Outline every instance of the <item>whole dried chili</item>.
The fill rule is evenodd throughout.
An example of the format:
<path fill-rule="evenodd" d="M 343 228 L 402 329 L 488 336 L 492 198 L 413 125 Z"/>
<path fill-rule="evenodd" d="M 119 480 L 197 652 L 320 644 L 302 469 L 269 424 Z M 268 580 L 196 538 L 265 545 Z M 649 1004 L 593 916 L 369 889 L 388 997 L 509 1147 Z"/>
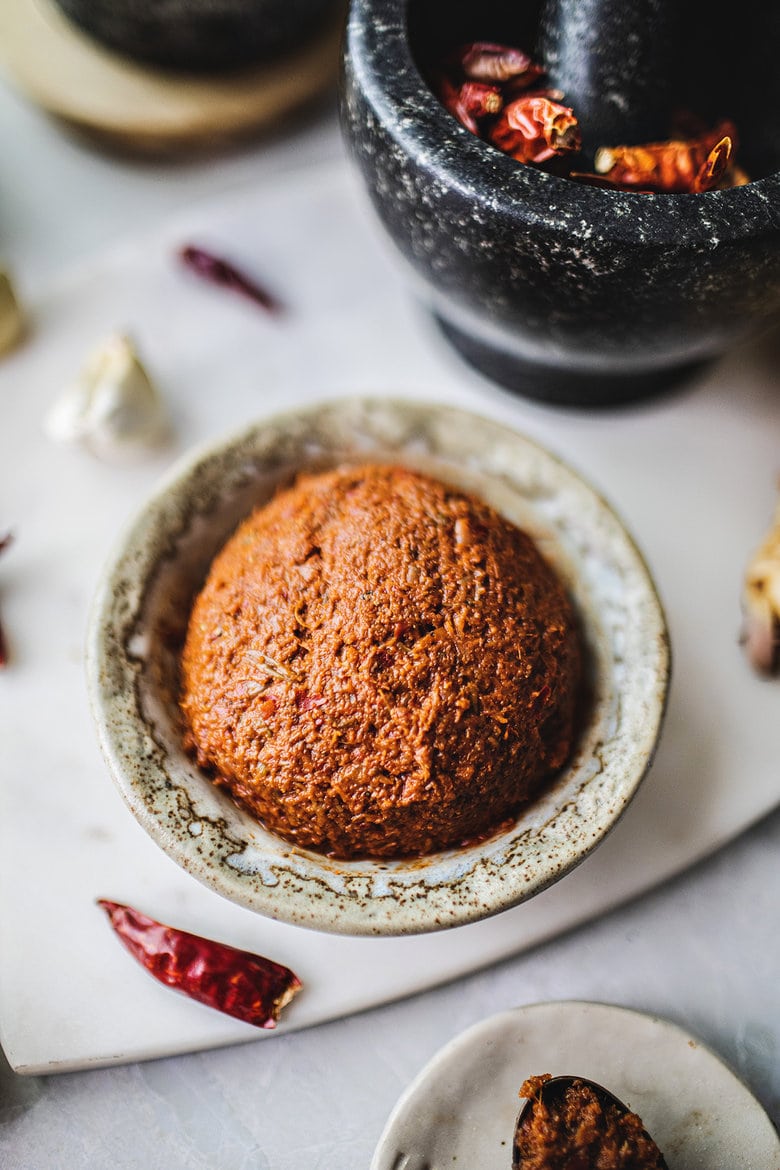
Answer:
<path fill-rule="evenodd" d="M 8 658 L 7 645 L 4 632 L 2 625 L 0 625 L 0 668 L 5 667 L 8 662 Z M 6 550 L 12 541 L 12 537 L 10 533 L 6 533 L 0 540 L 0 553 Z"/>
<path fill-rule="evenodd" d="M 489 124 L 500 113 L 508 100 L 512 100 L 535 83 L 543 71 L 522 49 L 490 42 L 473 42 L 461 46 L 448 56 L 442 67 L 435 71 L 432 78 L 433 87 L 439 99 L 448 111 L 471 132 L 490 141 L 490 130 L 483 131 L 483 123 Z"/>
<path fill-rule="evenodd" d="M 274 1029 L 282 1009 L 302 987 L 301 981 L 290 969 L 264 957 L 162 924 L 130 907 L 101 898 L 98 903 L 106 912 L 113 928 L 130 953 L 159 981 L 182 992 L 191 998 L 235 1018 L 264 1029 Z"/>
<path fill-rule="evenodd" d="M 515 87 L 521 85 L 530 86 L 544 73 L 543 68 L 532 60 L 529 55 L 519 48 L 488 42 L 474 42 L 464 46 L 455 54 L 454 59 L 465 77 L 477 81 L 499 83 L 512 82 Z"/>
<path fill-rule="evenodd" d="M 225 259 L 216 256 L 202 248 L 190 244 L 179 249 L 179 256 L 185 266 L 198 275 L 214 284 L 234 291 L 246 297 L 266 310 L 275 313 L 281 310 L 281 304 L 269 291 L 250 278 Z"/>
<path fill-rule="evenodd" d="M 499 86 L 476 81 L 467 81 L 462 84 L 458 92 L 459 101 L 467 113 L 476 119 L 496 114 L 502 109 L 503 100 Z"/>
<path fill-rule="evenodd" d="M 531 93 L 515 100 L 505 107 L 489 132 L 489 141 L 520 163 L 542 163 L 558 155 L 579 150 L 581 143 L 579 128 L 572 110 L 544 96 Z"/>
<path fill-rule="evenodd" d="M 658 192 L 675 193 L 695 193 L 714 188 L 726 173 L 736 140 L 736 130 L 731 122 L 722 122 L 713 129 L 689 138 L 680 138 L 634 146 L 601 147 L 595 154 L 594 165 L 597 174 L 626 188 L 640 187 Z"/>
<path fill-rule="evenodd" d="M 479 82 L 467 81 L 456 87 L 448 78 L 441 76 L 438 85 L 439 97 L 446 109 L 467 129 L 475 135 L 479 134 L 478 119 L 498 113 L 502 108 L 503 100 L 498 86 Z"/>

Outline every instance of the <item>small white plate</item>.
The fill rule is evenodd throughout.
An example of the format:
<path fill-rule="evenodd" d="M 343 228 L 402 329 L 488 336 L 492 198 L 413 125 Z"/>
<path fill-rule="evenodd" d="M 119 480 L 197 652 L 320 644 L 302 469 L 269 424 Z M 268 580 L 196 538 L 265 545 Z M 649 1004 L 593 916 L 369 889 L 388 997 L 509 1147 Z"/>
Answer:
<path fill-rule="evenodd" d="M 371 1170 L 452 1170 L 456 1167 L 484 1170 L 510 1170 L 515 1123 L 521 1104 L 517 1093 L 524 1079 L 533 1074 L 578 1075 L 598 1081 L 638 1114 L 673 1170 L 780 1170 L 780 1137 L 759 1102 L 720 1059 L 697 1040 L 669 1021 L 612 1005 L 576 1001 L 533 1004 L 493 1016 L 460 1035 L 435 1056 L 406 1090 L 390 1117 L 371 1164 Z"/>

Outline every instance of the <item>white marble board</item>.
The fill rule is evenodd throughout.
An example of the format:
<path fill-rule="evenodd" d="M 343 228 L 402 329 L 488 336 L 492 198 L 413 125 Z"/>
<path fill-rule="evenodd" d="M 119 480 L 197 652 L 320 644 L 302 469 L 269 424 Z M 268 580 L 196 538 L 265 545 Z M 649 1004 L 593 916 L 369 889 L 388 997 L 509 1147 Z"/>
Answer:
<path fill-rule="evenodd" d="M 527 948 L 648 889 L 716 849 L 775 806 L 780 796 L 776 742 L 778 684 L 753 675 L 738 644 L 740 575 L 773 514 L 780 457 L 777 339 L 739 349 L 676 395 L 618 413 L 550 409 L 515 398 L 472 373 L 446 346 L 409 291 L 402 267 L 380 233 L 355 180 L 340 162 L 233 192 L 182 213 L 163 232 L 121 245 L 63 279 L 35 305 L 29 343 L 0 365 L 0 529 L 14 532 L 14 544 L 0 562 L 0 603 L 12 661 L 0 675 L 0 1037 L 9 1062 L 18 1072 L 47 1073 L 143 1059 L 256 1039 L 283 1044 L 283 1034 L 422 990 Z M 173 459 L 191 446 L 291 404 L 356 393 L 406 395 L 475 409 L 519 428 L 574 464 L 617 507 L 646 555 L 667 610 L 673 646 L 673 682 L 659 753 L 639 796 L 608 840 L 574 873 L 530 902 L 492 919 L 436 935 L 396 939 L 352 939 L 307 931 L 262 919 L 206 890 L 159 851 L 132 819 L 107 774 L 90 721 L 83 675 L 83 638 L 94 583 L 115 538 Z M 158 986 L 115 941 L 94 899 L 124 900 L 165 921 L 271 955 L 297 969 L 306 986 L 275 1033 L 259 1033 Z M 131 332 L 170 406 L 175 439 L 166 451 L 134 467 L 109 466 L 76 449 L 55 447 L 42 433 L 42 415 L 96 341 L 117 328 Z M 183 241 L 206 244 L 260 273 L 290 309 L 281 320 L 191 278 L 177 264 L 173 252 Z"/>

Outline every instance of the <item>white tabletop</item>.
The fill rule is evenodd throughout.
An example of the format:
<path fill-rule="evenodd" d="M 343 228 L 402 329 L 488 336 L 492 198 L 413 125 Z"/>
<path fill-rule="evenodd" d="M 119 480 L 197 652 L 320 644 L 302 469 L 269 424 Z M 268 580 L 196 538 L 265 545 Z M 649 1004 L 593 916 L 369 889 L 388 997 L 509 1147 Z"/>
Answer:
<path fill-rule="evenodd" d="M 0 1059 L 0 1164 L 7 1170 L 168 1167 L 274 1170 L 365 1170 L 398 1095 L 435 1052 L 464 1029 L 503 1009 L 552 999 L 596 1000 L 640 1009 L 671 1019 L 712 1047 L 738 1072 L 776 1122 L 780 1122 L 780 933 L 777 929 L 780 813 L 776 811 L 711 858 L 634 902 L 541 947 L 444 987 L 358 1015 L 271 1039 L 182 1057 L 48 1077 L 19 1077 Z M 174 213 L 247 181 L 257 182 L 303 163 L 342 156 L 334 105 L 281 136 L 198 161 L 170 163 L 122 160 L 74 138 L 0 83 L 0 257 L 13 268 L 22 296 L 33 299 L 61 272 L 122 238 L 159 225 Z"/>

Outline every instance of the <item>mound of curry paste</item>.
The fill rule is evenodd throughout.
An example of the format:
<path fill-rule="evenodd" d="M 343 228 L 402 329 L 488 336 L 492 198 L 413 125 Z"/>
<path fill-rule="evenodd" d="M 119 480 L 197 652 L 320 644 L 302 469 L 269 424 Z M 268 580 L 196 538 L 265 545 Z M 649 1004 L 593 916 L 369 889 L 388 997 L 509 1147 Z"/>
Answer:
<path fill-rule="evenodd" d="M 438 481 L 402 468 L 368 465 L 306 475 L 247 518 L 216 557 L 192 611 L 182 658 L 182 695 L 187 747 L 218 784 L 268 828 L 291 842 L 341 858 L 420 856 L 490 833 L 518 811 L 565 762 L 571 748 L 583 666 L 576 617 L 562 583 L 529 536 L 484 503 Z"/>

